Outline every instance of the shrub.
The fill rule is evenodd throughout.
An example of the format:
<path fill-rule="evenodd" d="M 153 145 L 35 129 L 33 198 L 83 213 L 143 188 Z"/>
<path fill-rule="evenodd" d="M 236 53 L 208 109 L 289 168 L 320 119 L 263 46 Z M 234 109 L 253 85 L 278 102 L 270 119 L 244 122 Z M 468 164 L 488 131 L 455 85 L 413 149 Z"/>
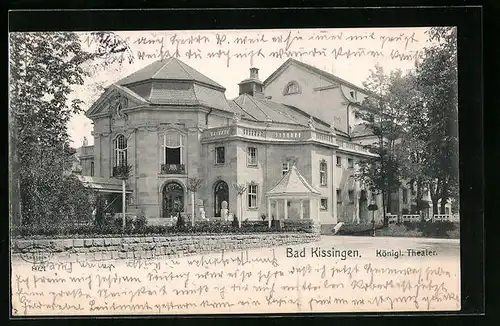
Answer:
<path fill-rule="evenodd" d="M 284 231 L 295 232 L 311 232 L 313 224 L 313 221 L 309 219 L 306 219 L 302 220 L 284 220 L 283 223 L 282 228 Z"/>
<path fill-rule="evenodd" d="M 403 222 L 404 227 L 408 230 L 411 231 L 416 230 L 420 230 L 421 228 L 420 226 L 421 222 Z"/>
<path fill-rule="evenodd" d="M 135 229 L 138 231 L 142 231 L 146 228 L 147 224 L 147 219 L 144 213 L 142 211 L 137 217 L 135 221 Z"/>
<path fill-rule="evenodd" d="M 236 215 L 233 215 L 232 226 L 232 227 L 237 228 L 239 227 L 238 219 Z"/>
<path fill-rule="evenodd" d="M 374 227 L 373 223 L 364 223 L 358 224 L 344 223 L 344 224 L 340 229 L 337 234 L 340 235 L 372 235 L 373 233 L 373 227 Z M 375 223 L 375 229 L 382 229 L 383 227 L 383 223 L 381 222 L 377 222 L 379 223 Z"/>
<path fill-rule="evenodd" d="M 452 222 L 445 221 L 441 222 L 427 222 L 421 223 L 421 229 L 420 229 L 425 237 L 448 237 L 448 232 L 455 230 L 456 228 L 455 224 Z"/>
<path fill-rule="evenodd" d="M 176 226 L 176 227 L 180 229 L 184 227 L 185 227 L 185 221 L 184 216 L 181 215 L 183 214 L 179 214 L 177 219 Z"/>

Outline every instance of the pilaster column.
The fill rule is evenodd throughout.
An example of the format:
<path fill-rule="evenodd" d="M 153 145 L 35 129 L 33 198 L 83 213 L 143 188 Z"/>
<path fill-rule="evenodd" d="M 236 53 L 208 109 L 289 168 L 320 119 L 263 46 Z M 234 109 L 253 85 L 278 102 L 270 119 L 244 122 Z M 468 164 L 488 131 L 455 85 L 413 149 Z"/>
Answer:
<path fill-rule="evenodd" d="M 268 227 L 271 228 L 271 217 L 272 213 L 271 208 L 271 201 L 268 197 L 267 199 L 267 211 L 268 223 Z"/>
<path fill-rule="evenodd" d="M 288 200 L 286 199 L 283 200 L 284 206 L 284 220 L 288 219 Z"/>
<path fill-rule="evenodd" d="M 332 199 L 330 204 L 329 202 L 329 204 L 332 210 L 333 224 L 337 224 L 338 219 L 337 204 L 337 186 L 335 181 L 336 169 L 336 159 L 337 153 L 336 153 L 332 156 L 331 173 L 330 171 L 331 179 Z"/>
<path fill-rule="evenodd" d="M 93 132 L 92 133 L 92 134 L 94 138 L 94 176 L 98 177 L 102 177 L 103 176 L 101 170 L 102 170 L 101 165 L 101 150 L 102 152 L 101 143 L 101 138 L 99 133 Z"/>
<path fill-rule="evenodd" d="M 316 201 L 316 203 L 317 209 L 316 207 L 317 215 L 317 220 L 319 223 L 320 219 L 320 203 L 321 199 L 319 196 Z"/>
<path fill-rule="evenodd" d="M 318 214 L 317 213 L 318 210 L 314 208 L 314 204 L 315 200 L 311 198 L 310 200 L 309 198 L 309 217 L 310 219 L 314 219 L 314 214 Z"/>
<path fill-rule="evenodd" d="M 303 199 L 301 199 L 300 202 L 300 218 L 302 221 L 303 217 L 304 209 L 303 203 Z"/>
<path fill-rule="evenodd" d="M 359 208 L 360 192 L 359 182 L 357 181 L 356 180 L 354 184 L 355 186 L 354 194 L 355 198 L 354 206 L 355 208 L 355 222 L 359 224 L 360 222 Z"/>

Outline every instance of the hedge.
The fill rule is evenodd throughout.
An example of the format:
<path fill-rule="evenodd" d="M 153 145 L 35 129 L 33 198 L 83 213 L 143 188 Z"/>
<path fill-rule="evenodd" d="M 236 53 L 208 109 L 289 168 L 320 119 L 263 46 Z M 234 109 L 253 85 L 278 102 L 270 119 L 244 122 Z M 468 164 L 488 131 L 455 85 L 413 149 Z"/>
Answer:
<path fill-rule="evenodd" d="M 409 222 L 397 223 L 389 225 L 388 228 L 384 228 L 382 223 L 377 223 L 375 227 L 377 235 L 388 236 L 398 236 L 427 237 L 450 238 L 456 238 L 459 231 L 459 224 L 457 223 L 446 221 L 438 222 Z M 359 224 L 351 224 L 345 223 L 340 229 L 337 234 L 340 235 L 373 235 L 373 224 L 369 223 Z"/>
<path fill-rule="evenodd" d="M 108 237 L 113 236 L 133 235 L 138 236 L 172 234 L 184 235 L 185 234 L 213 234 L 236 233 L 293 232 L 311 232 L 312 224 L 310 221 L 291 222 L 288 221 L 281 226 L 274 222 L 270 229 L 267 221 L 243 221 L 239 229 L 237 220 L 233 221 L 214 220 L 210 221 L 196 221 L 194 226 L 184 219 L 178 220 L 176 224 L 171 226 L 165 225 L 148 225 L 146 217 L 139 217 L 133 218 L 127 215 L 125 231 L 122 230 L 122 218 L 109 218 L 102 223 L 98 224 L 91 223 L 83 224 L 65 223 L 18 226 L 12 229 L 12 236 L 17 238 L 56 237 L 60 237 L 65 238 L 69 237 L 90 236 Z"/>

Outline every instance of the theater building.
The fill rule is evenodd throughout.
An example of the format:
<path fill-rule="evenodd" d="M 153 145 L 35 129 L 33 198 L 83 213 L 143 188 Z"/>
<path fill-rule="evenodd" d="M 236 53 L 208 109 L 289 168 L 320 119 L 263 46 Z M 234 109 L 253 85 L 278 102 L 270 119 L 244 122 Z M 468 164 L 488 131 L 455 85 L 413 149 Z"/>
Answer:
<path fill-rule="evenodd" d="M 374 196 L 353 178 L 357 161 L 373 155 L 361 146 L 375 140 L 355 114 L 355 108 L 367 94 L 365 90 L 339 78 L 313 67 L 292 59 L 288 60 L 264 81 L 260 80 L 257 68 L 250 68 L 249 78 L 239 82 L 239 97 L 228 101 L 223 86 L 175 58 L 169 58 L 155 62 L 108 87 L 85 115 L 93 121 L 94 145 L 80 148 L 80 163 L 86 183 L 109 194 L 110 200 L 121 201 L 120 190 L 115 179 L 116 167 L 125 163 L 132 166 L 132 173 L 127 182 L 127 212 L 134 213 L 141 209 L 152 223 L 165 223 L 173 214 L 173 201 L 180 200 L 187 215 L 195 205 L 195 218 L 199 219 L 199 207 L 203 207 L 207 218 L 220 218 L 222 202 L 227 201 L 229 210 L 243 219 L 253 220 L 285 211 L 288 218 L 318 218 L 324 224 L 372 220 L 367 208 L 372 199 L 382 206 L 380 196 Z M 313 199 L 268 201 L 266 196 L 293 167 L 297 172 L 304 184 L 301 188 L 312 189 L 317 196 Z M 404 199 L 402 191 L 394 196 L 394 205 L 389 209 L 399 211 L 412 204 L 407 193 Z M 202 181 L 193 201 L 188 188 L 189 178 L 197 178 Z M 246 191 L 239 197 L 236 186 L 241 187 Z M 380 209 L 375 216 L 383 214 Z"/>

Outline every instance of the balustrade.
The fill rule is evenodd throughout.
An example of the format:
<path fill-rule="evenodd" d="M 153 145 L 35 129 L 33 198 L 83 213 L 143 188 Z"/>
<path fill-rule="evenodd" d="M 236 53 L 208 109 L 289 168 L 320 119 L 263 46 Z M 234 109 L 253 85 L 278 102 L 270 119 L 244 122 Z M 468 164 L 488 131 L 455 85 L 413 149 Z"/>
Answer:
<path fill-rule="evenodd" d="M 313 139 L 325 143 L 334 144 L 336 139 L 333 135 L 326 133 L 305 129 L 307 130 L 288 130 L 266 129 L 255 128 L 247 126 L 240 126 L 232 126 L 208 129 L 203 132 L 203 139 L 207 140 L 212 139 L 223 138 L 234 135 L 250 138 L 255 138 L 267 140 L 288 141 L 303 141 Z M 358 149 L 362 149 L 362 145 L 356 148 Z"/>

